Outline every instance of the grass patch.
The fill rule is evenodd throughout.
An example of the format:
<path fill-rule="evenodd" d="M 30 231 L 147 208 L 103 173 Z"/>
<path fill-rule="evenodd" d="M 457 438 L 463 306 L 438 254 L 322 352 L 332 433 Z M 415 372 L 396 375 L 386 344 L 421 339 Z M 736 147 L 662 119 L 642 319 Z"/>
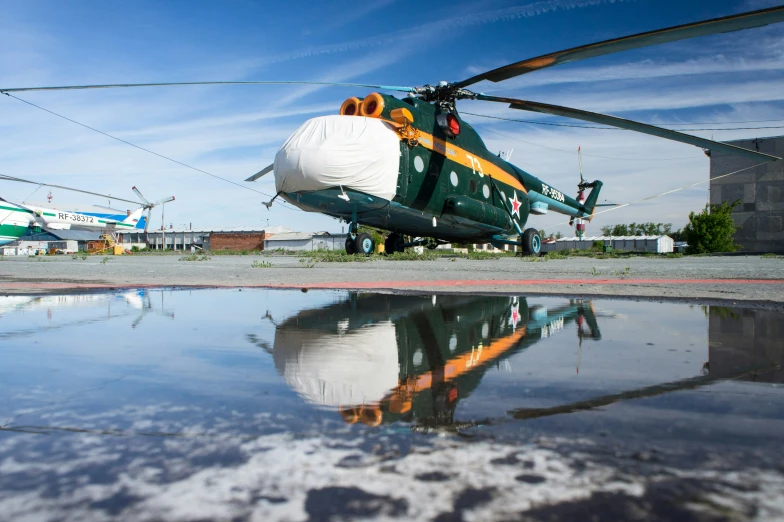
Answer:
<path fill-rule="evenodd" d="M 306 262 L 301 260 L 303 259 L 308 260 L 312 263 L 321 262 L 365 262 L 370 261 L 379 257 L 374 255 L 368 256 L 356 254 L 350 255 L 342 251 L 320 250 L 305 252 L 298 252 L 299 255 L 302 256 L 300 262 Z"/>
<path fill-rule="evenodd" d="M 100 263 L 102 264 L 106 264 L 107 262 L 111 260 L 111 258 L 107 256 L 106 256 L 104 257 L 103 257 Z"/>
<path fill-rule="evenodd" d="M 784 259 L 784 256 L 773 253 L 766 253 L 761 256 L 762 258 L 783 259 Z"/>
<path fill-rule="evenodd" d="M 495 260 L 514 256 L 514 252 L 504 253 L 500 253 L 477 251 L 470 251 L 466 254 L 463 254 L 464 257 L 470 260 Z"/>
<path fill-rule="evenodd" d="M 219 256 L 227 255 L 229 256 L 234 255 L 238 256 L 251 255 L 262 255 L 263 252 L 260 250 L 222 250 L 213 250 L 209 251 L 209 254 Z"/>
<path fill-rule="evenodd" d="M 81 260 L 85 260 L 88 258 L 88 254 L 83 252 L 82 252 L 80 253 L 79 253 L 72 255 L 72 259 L 77 260 L 77 259 Z"/>
<path fill-rule="evenodd" d="M 649 252 L 635 252 L 617 251 L 606 253 L 593 250 L 582 250 L 572 249 L 568 250 L 551 251 L 543 254 L 549 259 L 563 259 L 576 257 L 580 257 L 598 259 L 626 259 L 634 257 L 641 257 L 661 259 L 679 258 L 684 257 L 684 253 L 668 253 L 664 254 Z"/>
<path fill-rule="evenodd" d="M 271 262 L 265 261 L 260 261 L 254 260 L 251 266 L 253 268 L 270 268 L 273 266 Z"/>
<path fill-rule="evenodd" d="M 192 255 L 183 256 L 178 259 L 178 261 L 206 261 L 212 259 L 208 256 L 204 255 L 199 256 L 198 254 L 190 254 Z"/>
<path fill-rule="evenodd" d="M 379 258 L 391 261 L 419 261 L 423 260 L 428 261 L 433 261 L 438 259 L 442 256 L 434 252 L 426 250 L 421 254 L 417 254 L 412 248 L 405 252 L 397 252 L 384 256 L 378 256 Z"/>
<path fill-rule="evenodd" d="M 626 266 L 624 270 L 618 270 L 613 273 L 615 276 L 623 278 L 629 275 L 630 275 L 630 267 Z"/>
<path fill-rule="evenodd" d="M 367 262 L 380 260 L 397 261 L 433 261 L 438 259 L 442 256 L 434 252 L 426 251 L 422 254 L 418 254 L 412 249 L 402 253 L 398 252 L 389 255 L 381 254 L 364 255 L 358 254 L 354 254 L 350 255 L 342 251 L 323 250 L 319 251 L 297 252 L 301 257 L 299 261 L 311 269 L 316 263 L 323 262 Z"/>

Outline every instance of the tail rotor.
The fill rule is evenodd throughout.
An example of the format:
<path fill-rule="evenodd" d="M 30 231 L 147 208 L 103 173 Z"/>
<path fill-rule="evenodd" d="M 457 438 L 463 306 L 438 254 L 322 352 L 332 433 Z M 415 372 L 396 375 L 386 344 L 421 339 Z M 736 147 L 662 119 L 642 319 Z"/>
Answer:
<path fill-rule="evenodd" d="M 580 205 L 584 205 L 586 200 L 585 195 L 585 190 L 589 185 L 585 180 L 583 174 L 583 168 L 581 152 L 581 147 L 578 145 L 578 161 L 580 181 L 577 185 L 578 190 L 576 199 Z M 586 225 L 583 219 L 578 217 L 577 218 L 573 217 L 570 221 L 570 226 L 574 226 L 576 234 L 581 240 L 586 230 Z"/>

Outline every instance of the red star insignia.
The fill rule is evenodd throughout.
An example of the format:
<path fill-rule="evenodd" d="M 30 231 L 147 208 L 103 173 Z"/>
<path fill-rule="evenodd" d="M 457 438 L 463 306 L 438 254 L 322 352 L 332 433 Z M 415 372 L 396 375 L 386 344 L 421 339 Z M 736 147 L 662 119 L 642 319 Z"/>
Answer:
<path fill-rule="evenodd" d="M 511 312 L 511 316 L 509 321 L 514 330 L 516 327 L 521 318 L 519 311 L 517 307 L 512 307 Z"/>
<path fill-rule="evenodd" d="M 512 213 L 517 215 L 518 219 L 520 217 L 519 213 L 519 209 L 521 205 L 521 202 L 517 199 L 517 195 L 515 190 L 513 193 L 513 197 L 510 202 L 511 202 L 512 206 Z"/>

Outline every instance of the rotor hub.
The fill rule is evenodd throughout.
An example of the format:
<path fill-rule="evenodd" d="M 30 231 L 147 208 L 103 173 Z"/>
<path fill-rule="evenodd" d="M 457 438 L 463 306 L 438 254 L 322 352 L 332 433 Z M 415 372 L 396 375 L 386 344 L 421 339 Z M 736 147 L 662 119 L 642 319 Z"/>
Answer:
<path fill-rule="evenodd" d="M 427 84 L 421 87 L 417 87 L 413 89 L 414 93 L 419 96 L 425 101 L 454 106 L 455 101 L 461 99 L 475 99 L 477 94 L 466 89 L 458 87 L 455 83 L 441 82 L 435 86 Z"/>

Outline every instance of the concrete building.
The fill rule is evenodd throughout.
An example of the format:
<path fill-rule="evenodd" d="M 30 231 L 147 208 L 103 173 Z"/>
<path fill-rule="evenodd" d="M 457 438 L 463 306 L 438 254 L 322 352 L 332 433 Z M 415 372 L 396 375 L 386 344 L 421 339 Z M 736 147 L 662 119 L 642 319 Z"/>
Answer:
<path fill-rule="evenodd" d="M 580 250 L 587 250 L 593 247 L 594 242 L 600 242 L 605 246 L 612 247 L 613 251 L 628 252 L 672 253 L 674 249 L 674 243 L 673 239 L 665 235 L 660 236 L 624 236 L 620 237 L 612 236 L 583 237 L 582 239 L 577 237 L 561 238 L 551 242 L 542 242 L 542 252 L 558 251 L 575 249 Z"/>
<path fill-rule="evenodd" d="M 771 252 L 784 253 L 784 161 L 769 162 L 758 165 L 759 161 L 742 157 L 712 152 L 710 170 L 710 203 L 715 205 L 724 202 L 732 203 L 737 200 L 741 203 L 733 210 L 733 221 L 741 228 L 736 232 L 735 241 L 747 252 Z M 784 158 L 784 136 L 766 138 L 738 140 L 727 143 Z M 741 169 L 748 169 L 735 174 L 727 175 Z"/>
<path fill-rule="evenodd" d="M 100 240 L 101 231 L 70 229 L 64 230 L 33 232 L 29 232 L 16 241 L 0 248 L 0 255 L 35 255 L 39 253 L 47 253 L 53 249 L 65 253 L 74 253 L 84 249 L 87 242 Z"/>
<path fill-rule="evenodd" d="M 294 251 L 330 250 L 341 251 L 345 250 L 346 234 L 331 234 L 327 232 L 306 233 L 302 232 L 288 232 L 275 235 L 265 239 L 264 244 L 264 250 L 274 250 L 278 249 Z"/>
<path fill-rule="evenodd" d="M 263 230 L 251 227 L 239 227 L 226 229 L 177 229 L 157 230 L 145 232 L 140 230 L 120 233 L 121 244 L 129 249 L 133 246 L 144 247 L 146 238 L 149 238 L 149 248 L 155 250 L 162 250 L 165 244 L 165 250 L 174 250 L 189 251 L 193 248 L 199 250 L 263 250 L 265 238 L 272 237 L 277 234 L 293 232 L 285 227 L 269 227 Z"/>
<path fill-rule="evenodd" d="M 497 253 L 516 252 L 520 249 L 518 247 L 506 244 L 503 245 L 499 248 L 490 243 L 483 243 L 481 244 L 472 244 L 474 251 L 478 251 L 490 253 Z M 443 249 L 450 249 L 452 248 L 449 244 Z"/>

